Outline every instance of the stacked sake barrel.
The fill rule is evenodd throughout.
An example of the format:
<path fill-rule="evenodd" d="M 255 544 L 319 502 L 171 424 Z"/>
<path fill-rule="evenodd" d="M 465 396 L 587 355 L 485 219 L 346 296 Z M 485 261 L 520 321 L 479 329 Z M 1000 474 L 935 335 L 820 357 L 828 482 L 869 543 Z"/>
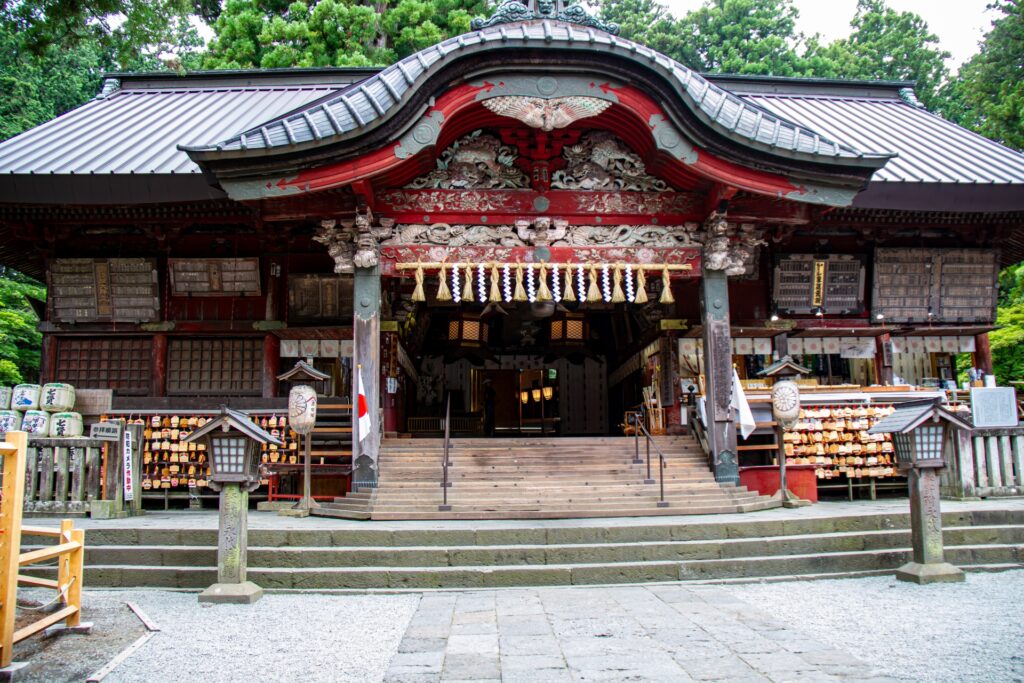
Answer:
<path fill-rule="evenodd" d="M 82 436 L 84 430 L 83 419 L 79 413 L 73 412 L 75 401 L 75 391 L 72 385 L 60 383 L 50 383 L 41 386 L 37 384 L 21 384 L 12 388 L 0 387 L 0 433 L 21 430 L 38 437 L 46 437 L 61 438 Z"/>

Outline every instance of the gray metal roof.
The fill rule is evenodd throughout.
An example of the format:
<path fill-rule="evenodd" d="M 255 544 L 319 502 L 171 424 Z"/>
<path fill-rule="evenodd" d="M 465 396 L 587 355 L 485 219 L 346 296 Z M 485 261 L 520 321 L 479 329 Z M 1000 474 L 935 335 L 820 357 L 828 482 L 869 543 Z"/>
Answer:
<path fill-rule="evenodd" d="M 97 98 L 76 109 L 0 144 L 0 174 L 199 174 L 201 169 L 176 145 L 197 143 L 230 135 L 289 112 L 343 88 L 345 84 L 272 85 L 260 84 L 232 87 L 213 85 L 204 88 L 179 78 L 179 83 L 166 83 L 161 87 L 138 83 Z"/>
<path fill-rule="evenodd" d="M 247 151 L 288 152 L 310 148 L 360 134 L 390 117 L 410 99 L 412 93 L 444 64 L 457 57 L 516 46 L 539 47 L 554 51 L 587 49 L 624 56 L 667 77 L 696 116 L 720 134 L 737 142 L 782 156 L 818 162 L 865 162 L 877 167 L 892 155 L 884 147 L 856 146 L 838 143 L 803 124 L 793 123 L 708 81 L 704 77 L 662 54 L 644 46 L 594 29 L 545 20 L 493 27 L 461 35 L 414 54 L 338 96 L 306 107 L 282 119 L 247 129 L 224 139 L 206 138 L 212 144 L 187 147 L 201 158 L 245 156 Z"/>
<path fill-rule="evenodd" d="M 871 183 L 944 183 L 993 184 L 1024 183 L 1024 155 L 958 126 L 906 101 L 893 88 L 891 96 L 835 94 L 740 93 L 743 100 L 819 132 L 840 143 L 861 149 L 886 149 L 899 154 L 874 173 Z"/>

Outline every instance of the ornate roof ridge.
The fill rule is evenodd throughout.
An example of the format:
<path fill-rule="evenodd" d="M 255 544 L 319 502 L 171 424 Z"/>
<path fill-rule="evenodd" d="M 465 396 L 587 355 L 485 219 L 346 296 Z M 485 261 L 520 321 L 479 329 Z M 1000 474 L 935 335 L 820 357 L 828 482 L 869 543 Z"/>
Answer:
<path fill-rule="evenodd" d="M 613 22 L 605 22 L 593 16 L 579 2 L 566 6 L 565 0 L 503 0 L 488 19 L 476 18 L 472 20 L 471 27 L 474 31 L 502 24 L 506 24 L 537 20 L 553 20 L 598 29 L 617 36 L 620 31 L 619 25 Z"/>

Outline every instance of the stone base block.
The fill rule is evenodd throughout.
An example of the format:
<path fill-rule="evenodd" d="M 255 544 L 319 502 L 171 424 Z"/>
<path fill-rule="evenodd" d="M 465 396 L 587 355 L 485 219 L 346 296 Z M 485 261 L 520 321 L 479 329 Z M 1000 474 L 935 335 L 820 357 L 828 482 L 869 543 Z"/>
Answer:
<path fill-rule="evenodd" d="M 251 604 L 263 597 L 263 589 L 250 581 L 234 584 L 216 583 L 199 594 L 199 602 L 203 603 L 226 604 Z"/>
<path fill-rule="evenodd" d="M 961 582 L 965 581 L 965 575 L 963 571 L 948 563 L 936 563 L 922 564 L 911 562 L 904 565 L 897 570 L 895 575 L 898 580 L 912 582 L 923 585 L 932 583 Z"/>
<path fill-rule="evenodd" d="M 302 518 L 310 516 L 310 509 L 287 508 L 285 509 L 280 509 L 276 512 L 278 516 L 287 517 Z"/>
<path fill-rule="evenodd" d="M 257 510 L 262 512 L 266 511 L 273 512 L 288 509 L 294 506 L 294 501 L 265 501 L 257 503 Z"/>
<path fill-rule="evenodd" d="M 9 666 L 0 668 L 0 681 L 14 681 L 20 676 L 26 676 L 29 672 L 30 662 L 12 662 Z"/>
<path fill-rule="evenodd" d="M 122 509 L 115 500 L 95 500 L 90 502 L 90 517 L 94 519 L 121 519 L 130 517 L 131 513 Z"/>
<path fill-rule="evenodd" d="M 57 625 L 49 627 L 43 631 L 43 637 L 48 638 L 66 633 L 85 634 L 90 634 L 93 627 L 93 622 L 82 622 L 75 626 Z"/>

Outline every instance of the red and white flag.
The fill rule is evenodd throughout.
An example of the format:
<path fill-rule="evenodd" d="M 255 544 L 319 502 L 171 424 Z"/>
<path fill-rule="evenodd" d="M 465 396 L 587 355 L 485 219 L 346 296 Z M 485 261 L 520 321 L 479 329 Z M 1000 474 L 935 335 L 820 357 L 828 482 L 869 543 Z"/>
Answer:
<path fill-rule="evenodd" d="M 372 424 L 369 412 L 367 397 L 361 370 L 357 372 L 358 376 L 358 395 L 357 400 L 359 440 L 361 443 L 370 433 Z"/>

